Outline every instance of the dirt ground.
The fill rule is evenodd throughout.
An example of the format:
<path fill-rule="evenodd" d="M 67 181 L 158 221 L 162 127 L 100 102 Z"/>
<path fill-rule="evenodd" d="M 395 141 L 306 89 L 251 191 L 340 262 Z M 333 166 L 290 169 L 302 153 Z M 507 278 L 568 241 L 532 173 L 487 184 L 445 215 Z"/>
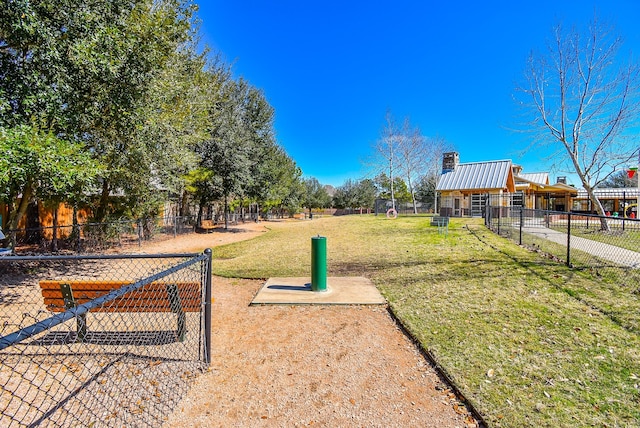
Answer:
<path fill-rule="evenodd" d="M 262 281 L 213 278 L 213 309 L 212 364 L 210 370 L 199 378 L 166 423 L 167 427 L 215 427 L 350 426 L 385 427 L 397 426 L 426 427 L 476 427 L 477 423 L 411 342 L 397 326 L 385 307 L 379 306 L 248 306 L 261 285 Z M 267 232 L 267 222 L 236 225 L 231 231 L 191 235 L 143 246 L 140 252 L 151 253 L 193 251 L 194 247 L 211 247 L 251 238 Z"/>

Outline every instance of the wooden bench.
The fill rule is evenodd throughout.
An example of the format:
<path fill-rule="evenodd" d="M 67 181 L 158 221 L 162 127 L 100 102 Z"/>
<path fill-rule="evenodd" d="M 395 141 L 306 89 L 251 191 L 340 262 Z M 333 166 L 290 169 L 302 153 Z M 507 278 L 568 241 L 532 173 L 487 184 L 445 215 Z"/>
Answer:
<path fill-rule="evenodd" d="M 212 220 L 201 220 L 200 224 L 200 228 L 208 233 L 210 232 L 208 231 L 213 231 L 215 228 L 215 222 Z"/>
<path fill-rule="evenodd" d="M 186 317 L 185 312 L 199 312 L 201 308 L 201 293 L 200 282 L 153 282 L 127 293 L 89 311 L 90 312 L 123 312 L 127 313 L 142 312 L 172 312 L 177 314 L 177 337 L 179 341 L 184 341 L 186 330 Z M 43 280 L 39 283 L 46 308 L 52 312 L 63 312 L 105 295 L 124 286 L 132 284 L 128 281 L 72 280 Z M 77 337 L 79 341 L 83 341 L 87 334 L 86 313 L 77 317 Z"/>
<path fill-rule="evenodd" d="M 449 217 L 438 216 L 434 216 L 431 220 L 431 226 L 437 226 L 439 227 L 448 226 L 449 222 Z"/>

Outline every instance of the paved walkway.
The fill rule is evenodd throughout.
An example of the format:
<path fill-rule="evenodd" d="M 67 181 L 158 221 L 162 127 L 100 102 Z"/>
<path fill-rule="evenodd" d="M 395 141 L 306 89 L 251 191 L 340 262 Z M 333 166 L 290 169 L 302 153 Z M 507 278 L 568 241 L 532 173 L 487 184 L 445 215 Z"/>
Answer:
<path fill-rule="evenodd" d="M 640 253 L 636 252 L 612 245 L 571 235 L 571 249 L 576 249 L 606 260 L 611 261 L 617 264 L 633 268 L 640 268 Z M 539 225 L 526 226 L 523 227 L 523 232 L 557 243 L 566 247 L 567 243 L 567 234 Z"/>

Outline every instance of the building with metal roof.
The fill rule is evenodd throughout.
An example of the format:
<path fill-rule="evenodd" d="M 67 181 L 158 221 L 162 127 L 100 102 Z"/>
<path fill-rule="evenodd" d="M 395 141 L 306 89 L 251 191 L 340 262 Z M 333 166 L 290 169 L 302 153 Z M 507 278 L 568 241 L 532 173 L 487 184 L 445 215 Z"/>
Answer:
<path fill-rule="evenodd" d="M 515 191 L 515 183 L 512 171 L 512 164 L 510 160 L 503 160 L 499 161 L 479 162 L 459 164 L 452 170 L 442 174 L 438 182 L 436 190 L 439 191 L 500 191 L 502 190 L 511 192 Z"/>
<path fill-rule="evenodd" d="M 548 185 L 549 183 L 549 174 L 546 172 L 542 172 L 538 173 L 521 173 L 516 176 L 516 182 L 535 183 L 539 184 Z"/>
<path fill-rule="evenodd" d="M 549 174 L 545 172 L 535 173 L 522 173 L 522 167 L 512 164 L 512 160 L 505 160 L 465 163 L 459 163 L 459 154 L 454 152 L 444 154 L 442 173 L 436 186 L 436 190 L 440 198 L 440 215 L 447 216 L 480 216 L 484 213 L 486 197 L 500 197 L 500 206 L 523 206 L 528 208 L 549 209 L 564 211 L 571 207 L 571 198 L 578 194 L 574 187 L 567 185 L 561 181 L 555 184 L 549 184 Z"/>

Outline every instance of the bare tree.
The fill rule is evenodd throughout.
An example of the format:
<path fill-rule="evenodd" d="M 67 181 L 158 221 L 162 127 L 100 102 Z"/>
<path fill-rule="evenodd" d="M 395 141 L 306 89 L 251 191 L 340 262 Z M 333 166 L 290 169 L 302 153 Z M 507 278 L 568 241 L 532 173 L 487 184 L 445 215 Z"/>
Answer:
<path fill-rule="evenodd" d="M 402 132 L 397 151 L 399 160 L 399 169 L 401 170 L 411 195 L 414 209 L 414 214 L 417 214 L 417 201 L 416 192 L 417 184 L 422 180 L 428 177 L 432 176 L 434 181 L 437 181 L 439 164 L 444 152 L 449 150 L 450 146 L 443 137 L 428 137 L 423 135 L 418 127 L 412 127 L 407 119 L 405 119 Z"/>
<path fill-rule="evenodd" d="M 410 193 L 414 210 L 414 214 L 417 214 L 415 185 L 419 178 L 420 172 L 424 170 L 426 154 L 426 139 L 421 133 L 419 127 L 412 128 L 407 117 L 403 123 L 402 133 L 398 141 L 398 155 L 402 172 Z"/>
<path fill-rule="evenodd" d="M 375 176 L 384 171 L 388 171 L 390 182 L 390 187 L 392 203 L 392 207 L 395 211 L 394 176 L 398 167 L 398 159 L 397 155 L 398 145 L 402 137 L 393 117 L 390 111 L 387 111 L 385 118 L 385 125 L 381 133 L 381 137 L 376 142 L 374 148 L 374 158 L 379 159 L 373 161 L 376 169 Z M 384 167 L 380 169 L 381 163 L 384 163 Z"/>
<path fill-rule="evenodd" d="M 440 137 L 427 137 L 422 134 L 420 128 L 412 126 L 408 118 L 404 119 L 402 127 L 398 127 L 390 112 L 387 112 L 381 136 L 375 143 L 373 158 L 370 162 L 374 172 L 374 176 L 378 178 L 382 174 L 389 179 L 392 202 L 394 209 L 396 192 L 395 185 L 397 179 L 401 179 L 406 185 L 413 204 L 414 211 L 417 215 L 417 199 L 416 194 L 418 182 L 429 176 L 436 182 L 438 174 L 437 166 L 444 152 L 450 149 L 451 145 L 447 143 L 445 139 Z"/>
<path fill-rule="evenodd" d="M 526 74 L 528 86 L 520 88 L 526 95 L 523 105 L 531 108 L 534 115 L 533 127 L 540 137 L 535 144 L 547 144 L 554 149 L 552 156 L 555 168 L 576 173 L 598 213 L 604 216 L 605 212 L 593 189 L 599 184 L 634 159 L 636 148 L 626 131 L 634 125 L 638 116 L 639 68 L 635 63 L 622 64 L 617 60 L 622 40 L 595 19 L 584 34 L 574 29 L 567 32 L 559 25 L 554 30 L 554 37 L 545 54 L 538 55 L 531 53 Z M 609 230 L 607 222 L 603 218 L 602 229 Z"/>
<path fill-rule="evenodd" d="M 424 160 L 424 168 L 420 180 L 425 180 L 433 182 L 433 207 L 435 211 L 437 208 L 437 193 L 436 188 L 437 182 L 441 174 L 441 164 L 444 153 L 455 150 L 454 145 L 448 142 L 444 137 L 438 136 L 434 137 L 429 137 L 427 141 L 427 148 Z"/>

